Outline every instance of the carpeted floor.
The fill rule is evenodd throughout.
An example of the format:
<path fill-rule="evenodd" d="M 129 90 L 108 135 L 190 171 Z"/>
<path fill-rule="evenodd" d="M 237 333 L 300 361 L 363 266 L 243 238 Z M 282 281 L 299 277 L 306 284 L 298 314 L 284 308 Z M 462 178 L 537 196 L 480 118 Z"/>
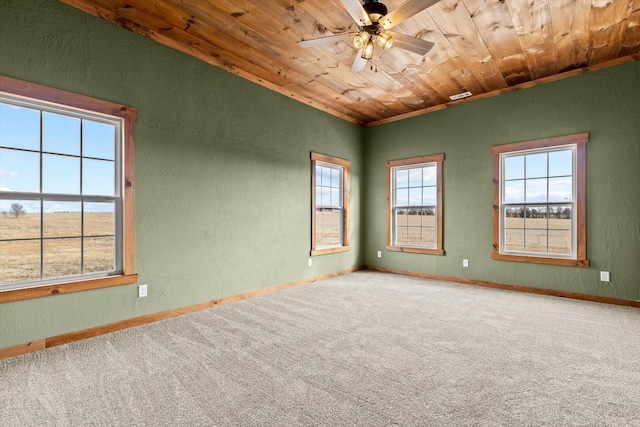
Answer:
<path fill-rule="evenodd" d="M 363 271 L 67 345 L 0 361 L 0 426 L 96 425 L 117 426 L 309 426 L 332 425 L 367 426 L 621 426 L 640 425 L 640 310 L 636 309 Z"/>

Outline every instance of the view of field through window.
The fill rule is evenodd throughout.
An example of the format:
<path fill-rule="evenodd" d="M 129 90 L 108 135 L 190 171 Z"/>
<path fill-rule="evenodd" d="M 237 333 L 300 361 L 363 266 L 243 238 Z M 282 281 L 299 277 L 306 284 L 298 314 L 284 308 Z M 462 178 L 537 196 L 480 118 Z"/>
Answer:
<path fill-rule="evenodd" d="M 11 283 L 114 271 L 117 267 L 117 244 L 116 231 L 119 218 L 118 210 L 117 146 L 119 126 L 117 122 L 47 107 L 0 98 L 0 143 L 0 283 Z"/>
<path fill-rule="evenodd" d="M 393 199 L 394 207 L 394 243 L 398 245 L 417 246 L 432 248 L 436 248 L 436 224 L 437 188 L 437 169 L 435 164 L 423 165 L 406 168 L 394 168 L 393 173 L 394 195 Z"/>
<path fill-rule="evenodd" d="M 573 178 L 574 164 L 572 147 L 552 150 L 539 150 L 527 153 L 504 156 L 503 161 L 503 250 L 507 252 L 539 254 L 544 255 L 571 255 L 573 251 L 573 220 L 574 182 Z"/>
<path fill-rule="evenodd" d="M 316 211 L 315 215 L 316 227 L 316 247 L 325 247 L 338 246 L 342 244 L 341 240 L 343 225 L 343 202 L 342 191 L 343 173 L 342 168 L 324 163 L 316 162 L 316 175 L 315 179 L 316 187 Z"/>

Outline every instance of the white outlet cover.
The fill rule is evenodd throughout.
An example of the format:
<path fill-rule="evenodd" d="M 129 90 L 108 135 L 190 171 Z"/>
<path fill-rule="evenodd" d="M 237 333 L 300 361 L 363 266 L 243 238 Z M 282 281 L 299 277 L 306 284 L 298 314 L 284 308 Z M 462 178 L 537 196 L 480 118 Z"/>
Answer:
<path fill-rule="evenodd" d="M 312 258 L 309 258 L 308 261 L 308 266 L 311 267 L 312 265 Z"/>
<path fill-rule="evenodd" d="M 377 251 L 377 257 L 380 258 L 381 258 L 381 251 Z"/>
<path fill-rule="evenodd" d="M 463 267 L 469 267 L 469 260 L 467 259 L 463 259 Z"/>
<path fill-rule="evenodd" d="M 147 285 L 145 284 L 143 285 L 139 285 L 138 289 L 139 293 L 139 298 L 143 297 L 147 297 Z"/>
<path fill-rule="evenodd" d="M 600 274 L 600 280 L 603 282 L 608 282 L 610 281 L 610 277 L 609 272 L 605 271 L 601 271 Z"/>

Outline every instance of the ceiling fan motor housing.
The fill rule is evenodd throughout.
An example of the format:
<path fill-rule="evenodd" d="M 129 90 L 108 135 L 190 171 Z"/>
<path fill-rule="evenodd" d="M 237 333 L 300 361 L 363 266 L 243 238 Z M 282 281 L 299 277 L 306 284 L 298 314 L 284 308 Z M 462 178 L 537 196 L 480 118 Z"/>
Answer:
<path fill-rule="evenodd" d="M 377 23 L 381 17 L 385 16 L 388 11 L 386 6 L 382 3 L 377 0 L 365 0 L 363 6 L 363 7 L 369 16 L 373 23 Z"/>

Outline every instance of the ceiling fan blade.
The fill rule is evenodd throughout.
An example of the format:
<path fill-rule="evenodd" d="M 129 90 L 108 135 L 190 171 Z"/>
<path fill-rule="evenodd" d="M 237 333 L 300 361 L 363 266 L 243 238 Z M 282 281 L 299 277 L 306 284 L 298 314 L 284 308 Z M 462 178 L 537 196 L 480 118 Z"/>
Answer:
<path fill-rule="evenodd" d="M 351 69 L 351 72 L 357 72 L 362 71 L 365 67 L 367 63 L 367 59 L 362 58 L 362 53 L 363 49 L 360 49 L 358 52 Z"/>
<path fill-rule="evenodd" d="M 330 36 L 307 40 L 303 40 L 299 42 L 300 46 L 305 48 L 309 47 L 322 45 L 340 41 L 345 40 L 351 37 L 357 33 L 346 33 L 348 34 L 343 34 Z"/>
<path fill-rule="evenodd" d="M 424 55 L 430 51 L 435 44 L 431 42 L 421 39 L 405 35 L 397 32 L 389 31 L 388 33 L 392 36 L 393 42 L 393 47 L 398 47 L 415 53 L 420 55 Z"/>
<path fill-rule="evenodd" d="M 380 24 L 387 30 L 431 6 L 439 2 L 441 0 L 408 0 L 380 19 Z"/>
<path fill-rule="evenodd" d="M 372 23 L 367 13 L 363 7 L 360 0 L 340 0 L 344 7 L 360 27 L 373 24 Z"/>

